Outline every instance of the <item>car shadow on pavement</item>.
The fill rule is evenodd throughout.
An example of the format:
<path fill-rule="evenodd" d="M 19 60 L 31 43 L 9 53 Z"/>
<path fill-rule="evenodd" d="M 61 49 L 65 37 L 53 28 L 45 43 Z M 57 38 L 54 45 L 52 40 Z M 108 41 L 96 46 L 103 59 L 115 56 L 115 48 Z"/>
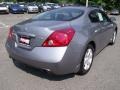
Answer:
<path fill-rule="evenodd" d="M 67 79 L 73 78 L 75 75 L 75 74 L 59 75 L 56 75 L 41 69 L 34 68 L 32 67 L 19 62 L 14 62 L 14 65 L 18 68 L 26 72 L 39 77 L 50 80 L 51 81 L 61 81 Z"/>
<path fill-rule="evenodd" d="M 0 13 L 0 15 L 9 15 L 9 13 Z"/>

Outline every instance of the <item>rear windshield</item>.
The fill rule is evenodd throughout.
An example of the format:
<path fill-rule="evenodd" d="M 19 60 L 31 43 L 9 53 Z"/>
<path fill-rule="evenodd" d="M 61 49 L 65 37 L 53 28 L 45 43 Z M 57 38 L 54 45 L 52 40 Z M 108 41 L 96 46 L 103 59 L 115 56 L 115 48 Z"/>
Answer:
<path fill-rule="evenodd" d="M 47 21 L 51 21 L 49 20 L 54 21 L 68 21 L 81 17 L 83 15 L 84 11 L 80 9 L 72 8 L 60 8 L 62 9 L 58 9 L 50 11 L 40 14 L 33 18 L 34 19 L 42 20 Z"/>

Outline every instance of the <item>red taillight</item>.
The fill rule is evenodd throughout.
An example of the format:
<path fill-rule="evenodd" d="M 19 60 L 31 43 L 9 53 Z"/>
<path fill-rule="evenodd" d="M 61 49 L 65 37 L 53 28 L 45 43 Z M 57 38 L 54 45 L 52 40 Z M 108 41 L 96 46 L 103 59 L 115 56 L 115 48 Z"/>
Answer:
<path fill-rule="evenodd" d="M 10 27 L 8 37 L 8 39 L 11 39 L 13 34 L 13 29 L 14 28 Z"/>
<path fill-rule="evenodd" d="M 42 46 L 45 47 L 56 47 L 67 46 L 70 42 L 72 39 L 75 32 L 72 28 L 66 28 L 68 29 L 57 30 L 50 35 L 47 39 L 47 41 L 46 39 Z"/>

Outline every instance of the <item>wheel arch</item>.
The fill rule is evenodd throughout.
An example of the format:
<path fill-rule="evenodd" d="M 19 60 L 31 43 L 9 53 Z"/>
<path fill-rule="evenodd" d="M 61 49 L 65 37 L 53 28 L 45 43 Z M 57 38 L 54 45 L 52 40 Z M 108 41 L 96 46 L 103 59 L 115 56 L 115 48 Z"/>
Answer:
<path fill-rule="evenodd" d="M 115 27 L 115 31 L 118 32 L 118 27 Z"/>
<path fill-rule="evenodd" d="M 94 49 L 95 52 L 96 50 L 96 45 L 94 41 L 90 41 L 88 44 L 88 45 L 92 45 Z"/>

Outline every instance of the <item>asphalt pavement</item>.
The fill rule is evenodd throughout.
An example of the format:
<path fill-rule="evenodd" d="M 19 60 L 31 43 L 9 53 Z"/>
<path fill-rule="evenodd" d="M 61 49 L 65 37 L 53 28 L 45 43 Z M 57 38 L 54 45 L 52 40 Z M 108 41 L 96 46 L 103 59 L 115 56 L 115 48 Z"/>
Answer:
<path fill-rule="evenodd" d="M 0 15 L 0 90 L 120 90 L 120 16 L 116 16 L 118 27 L 118 34 L 116 43 L 114 46 L 110 46 L 106 47 L 102 52 L 95 57 L 93 65 L 90 71 L 87 75 L 83 76 L 75 75 L 77 74 L 72 74 L 60 76 L 53 75 L 38 69 L 33 68 L 28 66 L 20 65 L 15 66 L 12 61 L 9 57 L 6 51 L 5 46 L 5 41 L 6 41 L 9 29 L 9 27 L 24 20 L 28 19 L 36 15 L 37 14 L 11 14 L 7 15 Z"/>

